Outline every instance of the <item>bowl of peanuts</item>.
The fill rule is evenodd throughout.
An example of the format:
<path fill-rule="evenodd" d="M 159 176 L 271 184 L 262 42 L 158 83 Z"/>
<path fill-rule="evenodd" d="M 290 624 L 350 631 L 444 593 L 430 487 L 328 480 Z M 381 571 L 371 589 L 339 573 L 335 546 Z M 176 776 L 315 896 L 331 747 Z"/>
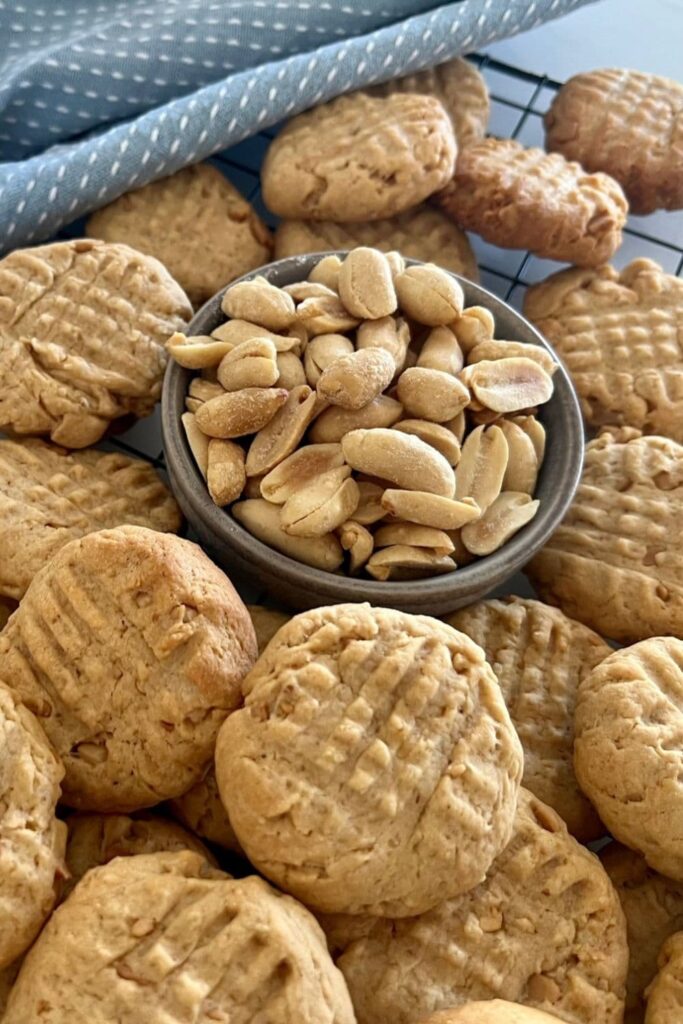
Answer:
<path fill-rule="evenodd" d="M 186 333 L 172 336 L 162 399 L 162 433 L 171 485 L 192 529 L 221 566 L 294 608 L 361 600 L 427 614 L 439 614 L 472 602 L 512 576 L 537 552 L 558 525 L 575 492 L 582 464 L 583 430 L 579 407 L 567 374 L 539 333 L 514 309 L 483 288 L 438 267 L 365 247 L 346 252 L 308 254 L 282 259 L 234 281 L 199 309 Z"/>

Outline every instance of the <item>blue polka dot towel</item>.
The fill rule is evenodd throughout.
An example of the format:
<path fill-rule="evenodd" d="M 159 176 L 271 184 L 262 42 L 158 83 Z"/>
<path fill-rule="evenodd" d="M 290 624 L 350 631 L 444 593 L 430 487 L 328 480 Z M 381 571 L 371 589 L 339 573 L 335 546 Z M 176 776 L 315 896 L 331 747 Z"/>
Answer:
<path fill-rule="evenodd" d="M 47 238 L 65 224 L 125 192 L 211 155 L 297 112 L 346 91 L 428 67 L 571 10 L 590 0 L 462 0 L 438 5 L 426 0 L 193 0 L 0 0 L 0 252 Z"/>

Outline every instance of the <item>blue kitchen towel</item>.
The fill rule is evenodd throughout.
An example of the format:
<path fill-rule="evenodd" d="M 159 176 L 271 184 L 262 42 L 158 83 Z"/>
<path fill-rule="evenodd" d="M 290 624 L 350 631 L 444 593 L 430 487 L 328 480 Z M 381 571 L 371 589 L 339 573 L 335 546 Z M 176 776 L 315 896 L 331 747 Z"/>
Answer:
<path fill-rule="evenodd" d="M 461 0 L 440 5 L 425 0 L 184 0 L 0 0 L 0 252 L 47 238 L 70 221 L 130 190 L 196 162 L 300 111 L 343 92 L 428 67 L 581 6 L 592 0 Z"/>

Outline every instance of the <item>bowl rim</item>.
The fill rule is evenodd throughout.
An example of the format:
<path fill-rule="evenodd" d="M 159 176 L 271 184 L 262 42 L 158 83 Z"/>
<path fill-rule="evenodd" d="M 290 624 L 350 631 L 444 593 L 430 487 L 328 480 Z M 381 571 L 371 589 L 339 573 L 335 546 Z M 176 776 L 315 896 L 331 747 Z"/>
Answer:
<path fill-rule="evenodd" d="M 180 490 L 185 503 L 215 540 L 215 549 L 231 547 L 239 559 L 295 587 L 308 589 L 335 602 L 357 598 L 379 604 L 396 603 L 423 602 L 442 597 L 446 588 L 455 594 L 487 592 L 522 568 L 546 542 L 561 521 L 574 496 L 581 477 L 584 449 L 584 426 L 579 404 L 571 379 L 551 345 L 524 316 L 485 287 L 446 270 L 462 286 L 467 306 L 480 305 L 490 310 L 496 320 L 502 311 L 514 318 L 517 333 L 529 336 L 523 340 L 542 346 L 556 360 L 555 387 L 550 403 L 557 401 L 563 415 L 566 438 L 555 474 L 560 478 L 550 494 L 544 496 L 536 516 L 496 551 L 445 574 L 407 581 L 382 581 L 319 569 L 285 555 L 254 536 L 225 509 L 214 504 L 192 454 L 180 421 L 183 410 L 175 398 L 181 380 L 188 381 L 195 373 L 169 358 L 164 377 L 161 402 L 161 429 L 166 464 L 173 490 Z M 208 334 L 220 324 L 210 322 L 218 315 L 224 321 L 220 303 L 227 289 L 256 277 L 287 277 L 283 284 L 303 279 L 323 256 L 336 255 L 343 259 L 349 250 L 326 250 L 281 258 L 253 270 L 230 282 L 202 305 L 187 326 L 187 335 Z M 424 266 L 424 261 L 405 258 L 406 266 Z"/>

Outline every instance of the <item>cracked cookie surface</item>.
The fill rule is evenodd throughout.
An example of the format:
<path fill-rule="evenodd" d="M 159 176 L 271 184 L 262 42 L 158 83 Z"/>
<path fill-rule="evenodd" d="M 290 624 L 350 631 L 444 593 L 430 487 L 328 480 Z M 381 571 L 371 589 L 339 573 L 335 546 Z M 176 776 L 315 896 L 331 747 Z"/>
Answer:
<path fill-rule="evenodd" d="M 228 713 L 240 702 L 240 681 L 256 657 L 256 643 L 249 615 L 228 578 L 191 542 L 140 527 L 126 526 L 90 534 L 65 546 L 33 580 L 19 608 L 0 637 L 0 676 L 35 713 L 65 764 L 64 802 L 77 809 L 124 812 L 152 805 L 183 793 L 201 777 L 212 756 L 217 730 Z"/>
<path fill-rule="evenodd" d="M 231 716 L 219 733 L 215 758 L 219 788 L 233 826 L 250 860 L 275 882 L 318 909 L 402 915 L 419 913 L 444 897 L 477 885 L 510 836 L 522 769 L 522 753 L 495 678 L 481 651 L 469 638 L 432 618 L 348 603 L 300 614 L 280 629 L 243 684 L 245 707 Z"/>
<path fill-rule="evenodd" d="M 6 1024 L 22 1024 L 40 1019 L 43 1024 L 62 1024 L 66 1020 L 86 1020 L 94 1024 L 137 1024 L 141 1021 L 228 1021 L 232 1024 L 250 1024 L 258 1019 L 273 1024 L 356 1024 L 344 979 L 329 958 L 323 935 L 311 914 L 294 900 L 275 891 L 258 877 L 235 880 L 209 865 L 199 854 L 183 852 L 122 857 L 89 872 L 51 919 L 25 961 L 8 1003 Z"/>
<path fill-rule="evenodd" d="M 82 448 L 99 441 L 111 421 L 130 414 L 140 418 L 149 414 L 159 398 L 166 359 L 165 343 L 175 331 L 182 331 L 192 314 L 190 303 L 178 284 L 158 261 L 126 246 L 85 239 L 14 251 L 0 261 L 0 428 L 18 434 L 49 435 L 54 442 L 72 448 Z"/>

